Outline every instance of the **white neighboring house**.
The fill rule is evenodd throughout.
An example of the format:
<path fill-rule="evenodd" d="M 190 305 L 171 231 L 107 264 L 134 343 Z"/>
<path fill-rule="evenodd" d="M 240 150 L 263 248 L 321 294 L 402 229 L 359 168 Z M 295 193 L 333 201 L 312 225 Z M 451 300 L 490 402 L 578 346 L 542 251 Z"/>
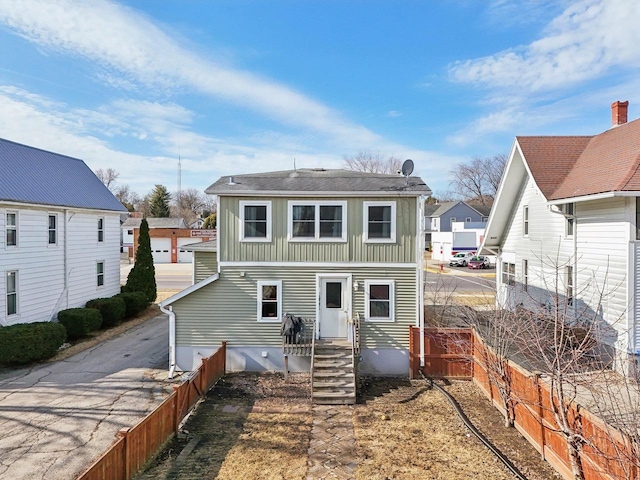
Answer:
<path fill-rule="evenodd" d="M 0 139 L 0 282 L 0 326 L 55 320 L 59 310 L 82 306 L 90 299 L 111 296 L 120 292 L 120 214 L 126 210 L 82 160 L 65 156 Z"/>
<path fill-rule="evenodd" d="M 612 106 L 613 127 L 604 133 L 589 136 L 516 137 L 488 223 L 481 252 L 498 254 L 497 300 L 502 306 L 511 307 L 518 303 L 530 308 L 553 304 L 553 295 L 557 290 L 566 305 L 578 315 L 590 315 L 602 322 L 604 329 L 602 340 L 620 351 L 640 355 L 640 119 L 627 123 L 627 103 L 615 102 Z"/>

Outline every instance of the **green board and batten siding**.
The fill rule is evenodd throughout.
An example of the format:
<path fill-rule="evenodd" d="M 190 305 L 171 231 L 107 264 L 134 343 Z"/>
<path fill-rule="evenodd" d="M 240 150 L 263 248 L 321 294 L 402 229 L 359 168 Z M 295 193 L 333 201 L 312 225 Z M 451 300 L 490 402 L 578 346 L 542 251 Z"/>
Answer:
<path fill-rule="evenodd" d="M 178 320 L 176 327 L 176 343 L 178 347 L 195 345 L 206 346 L 217 346 L 222 341 L 227 341 L 229 347 L 277 347 L 281 345 L 280 323 L 263 323 L 257 321 L 257 280 L 282 280 L 283 311 L 306 317 L 316 317 L 316 275 L 331 273 L 352 274 L 352 279 L 360 285 L 357 292 L 352 291 L 353 315 L 357 310 L 363 320 L 365 310 L 364 281 L 368 279 L 395 279 L 395 322 L 362 322 L 362 348 L 391 348 L 408 349 L 408 325 L 416 325 L 416 269 L 379 267 L 366 268 L 296 267 L 257 267 L 225 267 L 218 280 L 173 303 L 173 309 Z M 212 255 L 198 252 L 195 257 Z"/>
<path fill-rule="evenodd" d="M 218 267 L 217 252 L 201 252 L 195 251 L 193 255 L 194 269 L 194 275 L 195 283 L 199 282 L 218 272 Z"/>
<path fill-rule="evenodd" d="M 347 201 L 347 242 L 289 242 L 287 238 L 288 200 L 297 200 L 301 202 L 328 201 L 328 197 L 308 198 L 227 197 L 223 196 L 220 200 L 218 224 L 220 240 L 219 258 L 224 262 L 365 262 L 416 263 L 416 240 L 417 236 L 416 215 L 417 197 L 335 198 L 335 201 Z M 396 243 L 392 244 L 363 243 L 363 201 L 396 201 Z M 239 202 L 244 200 L 257 201 L 271 201 L 272 209 L 272 241 L 268 243 L 240 242 Z"/>

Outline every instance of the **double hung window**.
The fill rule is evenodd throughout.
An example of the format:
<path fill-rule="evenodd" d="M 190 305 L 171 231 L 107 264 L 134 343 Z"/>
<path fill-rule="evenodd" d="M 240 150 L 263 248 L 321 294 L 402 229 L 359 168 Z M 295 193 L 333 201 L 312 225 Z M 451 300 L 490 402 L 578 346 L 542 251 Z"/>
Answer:
<path fill-rule="evenodd" d="M 6 246 L 17 246 L 18 242 L 18 216 L 17 212 L 7 212 L 5 221 L 6 237 Z"/>
<path fill-rule="evenodd" d="M 96 270 L 97 276 L 96 278 L 97 282 L 97 286 L 99 287 L 104 285 L 104 263 L 105 262 L 101 261 L 97 263 L 97 272 Z"/>
<path fill-rule="evenodd" d="M 267 322 L 280 322 L 282 315 L 282 281 L 257 281 L 257 315 L 258 321 Z"/>
<path fill-rule="evenodd" d="M 396 202 L 364 202 L 364 241 L 368 243 L 394 243 L 396 240 Z"/>
<path fill-rule="evenodd" d="M 240 240 L 246 242 L 271 242 L 271 202 L 259 201 L 240 201 Z"/>
<path fill-rule="evenodd" d="M 502 262 L 502 284 L 511 286 L 515 285 L 515 263 Z"/>
<path fill-rule="evenodd" d="M 103 217 L 98 217 L 97 229 L 98 237 L 98 243 L 103 243 L 104 241 L 104 234 L 105 218 Z"/>
<path fill-rule="evenodd" d="M 394 322 L 394 312 L 395 308 L 394 301 L 394 280 L 365 280 L 365 319 L 369 321 Z"/>
<path fill-rule="evenodd" d="M 333 202 L 329 201 L 321 202 L 309 202 L 289 201 L 288 205 L 289 209 L 288 236 L 289 240 L 294 241 L 337 241 L 339 242 L 346 241 L 346 202 Z"/>
<path fill-rule="evenodd" d="M 48 245 L 57 245 L 57 215 L 51 213 L 48 217 Z"/>
<path fill-rule="evenodd" d="M 6 274 L 5 285 L 6 283 L 6 294 L 7 316 L 16 315 L 18 312 L 18 280 L 17 282 L 18 272 L 16 271 L 7 271 Z"/>
<path fill-rule="evenodd" d="M 524 205 L 523 210 L 523 235 L 528 237 L 529 233 L 529 207 Z"/>

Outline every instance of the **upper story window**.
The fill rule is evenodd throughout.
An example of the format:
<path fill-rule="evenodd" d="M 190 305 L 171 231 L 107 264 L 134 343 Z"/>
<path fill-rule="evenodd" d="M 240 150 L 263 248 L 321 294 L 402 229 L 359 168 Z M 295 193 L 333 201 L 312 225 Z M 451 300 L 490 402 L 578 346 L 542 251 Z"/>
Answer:
<path fill-rule="evenodd" d="M 529 275 L 528 268 L 528 260 L 523 258 L 522 265 L 523 270 L 522 274 L 523 286 L 523 291 L 527 292 L 528 288 L 528 273 Z"/>
<path fill-rule="evenodd" d="M 346 202 L 330 202 L 332 201 L 314 202 L 289 201 L 288 206 L 289 213 L 288 230 L 288 237 L 290 241 L 346 241 Z"/>
<path fill-rule="evenodd" d="M 105 218 L 103 217 L 98 217 L 97 229 L 98 235 L 98 242 L 100 243 L 104 242 L 104 234 Z"/>
<path fill-rule="evenodd" d="M 565 204 L 563 209 L 565 214 L 569 216 L 566 217 L 566 237 L 570 237 L 574 235 L 574 230 L 575 218 L 574 220 L 575 204 L 573 203 Z"/>
<path fill-rule="evenodd" d="M 363 237 L 365 242 L 370 243 L 396 243 L 396 202 L 390 202 L 376 201 L 374 202 L 364 202 L 364 218 Z"/>
<path fill-rule="evenodd" d="M 13 246 L 17 246 L 18 242 L 18 216 L 17 212 L 7 212 L 6 215 L 5 227 L 6 231 L 6 246 L 10 247 Z"/>
<path fill-rule="evenodd" d="M 271 242 L 271 227 L 272 223 L 271 208 L 271 201 L 240 201 L 240 240 L 244 242 Z"/>
<path fill-rule="evenodd" d="M 486 222 L 484 223 L 488 222 L 488 217 L 482 217 L 482 222 Z"/>
<path fill-rule="evenodd" d="M 56 245 L 58 236 L 57 233 L 57 214 L 48 214 L 48 245 Z"/>
<path fill-rule="evenodd" d="M 450 227 L 453 228 L 453 223 L 456 222 L 456 217 L 450 217 Z"/>
<path fill-rule="evenodd" d="M 529 207 L 527 206 L 523 206 L 523 235 L 528 237 L 529 233 Z"/>
<path fill-rule="evenodd" d="M 471 217 L 466 217 L 465 219 L 465 223 L 470 223 L 472 221 Z"/>
<path fill-rule="evenodd" d="M 257 311 L 258 321 L 267 322 L 280 322 L 282 315 L 282 281 L 258 281 L 257 284 L 257 301 Z"/>
<path fill-rule="evenodd" d="M 394 300 L 394 280 L 365 280 L 365 296 L 366 300 L 365 307 L 365 319 L 369 321 L 374 321 L 393 322 L 395 309 Z"/>
<path fill-rule="evenodd" d="M 17 282 L 18 272 L 16 271 L 6 271 L 6 294 L 7 316 L 14 315 L 18 314 L 18 280 Z"/>

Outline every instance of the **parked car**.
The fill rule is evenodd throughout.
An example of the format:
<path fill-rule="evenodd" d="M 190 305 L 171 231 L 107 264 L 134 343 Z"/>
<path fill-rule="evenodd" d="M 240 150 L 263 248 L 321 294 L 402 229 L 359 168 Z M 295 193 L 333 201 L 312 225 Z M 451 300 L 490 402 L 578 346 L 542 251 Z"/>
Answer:
<path fill-rule="evenodd" d="M 468 262 L 468 268 L 475 269 L 481 269 L 490 268 L 490 262 L 488 257 L 484 256 L 476 256 L 471 258 Z"/>
<path fill-rule="evenodd" d="M 473 256 L 474 254 L 470 252 L 462 252 L 455 254 L 452 258 L 449 263 L 449 266 L 463 266 L 463 267 L 467 266 L 469 261 Z"/>

